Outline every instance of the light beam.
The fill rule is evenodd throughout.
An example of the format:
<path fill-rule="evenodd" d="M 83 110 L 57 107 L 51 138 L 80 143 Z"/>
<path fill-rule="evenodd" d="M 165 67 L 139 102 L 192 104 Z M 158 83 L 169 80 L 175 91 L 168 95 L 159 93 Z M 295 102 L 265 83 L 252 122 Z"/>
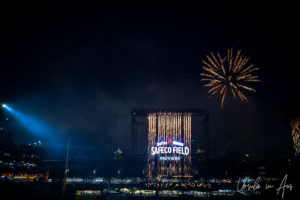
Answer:
<path fill-rule="evenodd" d="M 52 127 L 45 123 L 40 120 L 39 120 L 34 117 L 24 113 L 9 106 L 5 104 L 3 104 L 2 107 L 6 109 L 26 130 L 38 136 L 49 136 L 53 138 L 54 135 L 57 131 L 52 128 Z"/>

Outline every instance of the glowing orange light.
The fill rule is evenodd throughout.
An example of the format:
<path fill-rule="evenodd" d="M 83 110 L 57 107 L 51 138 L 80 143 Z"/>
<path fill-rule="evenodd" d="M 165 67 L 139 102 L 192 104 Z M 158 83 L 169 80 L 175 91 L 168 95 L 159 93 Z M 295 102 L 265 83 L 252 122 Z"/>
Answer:
<path fill-rule="evenodd" d="M 201 74 L 201 81 L 206 82 L 204 87 L 210 87 L 208 92 L 210 95 L 214 95 L 218 93 L 221 95 L 221 107 L 223 107 L 224 101 L 226 96 L 229 91 L 233 94 L 234 100 L 237 96 L 243 101 L 247 101 L 246 97 L 241 91 L 241 89 L 253 92 L 256 90 L 244 84 L 251 82 L 259 82 L 258 77 L 253 75 L 252 73 L 260 69 L 253 64 L 248 66 L 247 65 L 249 58 L 241 55 L 241 51 L 239 49 L 234 57 L 233 53 L 233 49 L 229 49 L 231 50 L 227 50 L 227 55 L 223 57 L 217 52 L 217 54 L 211 53 L 205 57 L 208 59 L 202 61 L 204 65 L 202 69 L 206 72 Z"/>

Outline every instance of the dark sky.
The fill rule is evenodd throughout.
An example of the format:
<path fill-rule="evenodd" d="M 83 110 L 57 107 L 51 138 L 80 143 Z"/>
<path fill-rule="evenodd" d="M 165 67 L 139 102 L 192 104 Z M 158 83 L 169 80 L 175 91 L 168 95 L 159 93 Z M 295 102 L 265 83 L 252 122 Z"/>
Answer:
<path fill-rule="evenodd" d="M 1 26 L 0 41 L 0 77 L 1 87 L 0 100 L 55 127 L 63 142 L 68 134 L 72 135 L 72 144 L 84 152 L 110 152 L 118 146 L 128 153 L 130 145 L 130 111 L 134 107 L 208 108 L 210 112 L 211 148 L 214 156 L 220 155 L 229 141 L 235 149 L 246 151 L 292 150 L 292 142 L 288 118 L 290 112 L 299 100 L 298 61 L 300 52 L 295 48 L 299 42 L 299 34 L 296 7 L 292 5 L 274 5 L 266 7 L 254 4 L 227 5 L 181 4 L 174 3 L 166 4 L 151 4 L 147 5 L 126 4 L 56 5 L 44 5 L 30 4 L 1 6 L 0 17 Z M 251 57 L 250 61 L 260 67 L 259 76 L 262 82 L 255 85 L 257 93 L 246 93 L 249 103 L 243 103 L 229 98 L 225 100 L 224 110 L 220 108 L 219 98 L 209 98 L 206 89 L 200 81 L 201 61 L 209 52 L 222 51 L 232 47 L 242 50 L 243 54 Z M 25 131 L 13 120 L 10 124 L 14 140 L 19 143 L 35 141 L 39 137 Z"/>

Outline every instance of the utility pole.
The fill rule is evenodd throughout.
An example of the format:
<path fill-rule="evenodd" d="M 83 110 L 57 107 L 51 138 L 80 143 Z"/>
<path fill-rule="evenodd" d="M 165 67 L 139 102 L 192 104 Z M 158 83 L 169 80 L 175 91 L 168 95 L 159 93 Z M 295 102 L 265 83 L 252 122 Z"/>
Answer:
<path fill-rule="evenodd" d="M 65 169 L 64 175 L 63 186 L 63 190 L 62 199 L 63 199 L 65 195 L 66 181 L 68 171 L 69 157 L 69 150 L 70 142 L 70 138 L 68 135 L 67 148 L 66 158 Z"/>

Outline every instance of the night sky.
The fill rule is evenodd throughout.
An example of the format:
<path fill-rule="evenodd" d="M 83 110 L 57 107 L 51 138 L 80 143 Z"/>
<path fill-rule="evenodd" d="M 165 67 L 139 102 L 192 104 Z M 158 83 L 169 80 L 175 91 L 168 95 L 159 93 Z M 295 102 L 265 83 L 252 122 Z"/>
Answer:
<path fill-rule="evenodd" d="M 54 149 L 66 142 L 67 135 L 71 135 L 72 146 L 81 155 L 94 155 L 101 156 L 120 147 L 128 154 L 130 147 L 130 112 L 132 108 L 166 107 L 171 108 L 208 108 L 210 112 L 210 134 L 212 155 L 217 157 L 221 155 L 229 143 L 232 150 L 242 151 L 293 150 L 292 141 L 288 119 L 299 100 L 300 85 L 298 79 L 299 55 L 295 48 L 299 41 L 299 34 L 296 7 L 292 5 L 275 5 L 264 7 L 255 4 L 241 5 L 237 8 L 230 5 L 178 4 L 157 4 L 153 3 L 148 5 L 126 4 L 57 5 L 44 5 L 30 4 L 1 6 L 0 19 L 1 23 L 0 44 L 0 101 L 9 105 L 48 124 L 54 129 L 53 137 L 41 141 Z M 241 102 L 230 97 L 225 100 L 224 108 L 220 109 L 220 99 L 216 97 L 209 98 L 207 90 L 200 81 L 201 62 L 209 52 L 222 52 L 231 47 L 242 50 L 243 55 L 250 56 L 250 62 L 260 67 L 259 76 L 262 82 L 255 84 L 256 93 L 246 93 L 249 103 Z M 20 126 L 16 120 L 12 119 L 9 125 L 15 143 L 26 143 L 39 140 L 40 136 L 28 132 Z"/>

